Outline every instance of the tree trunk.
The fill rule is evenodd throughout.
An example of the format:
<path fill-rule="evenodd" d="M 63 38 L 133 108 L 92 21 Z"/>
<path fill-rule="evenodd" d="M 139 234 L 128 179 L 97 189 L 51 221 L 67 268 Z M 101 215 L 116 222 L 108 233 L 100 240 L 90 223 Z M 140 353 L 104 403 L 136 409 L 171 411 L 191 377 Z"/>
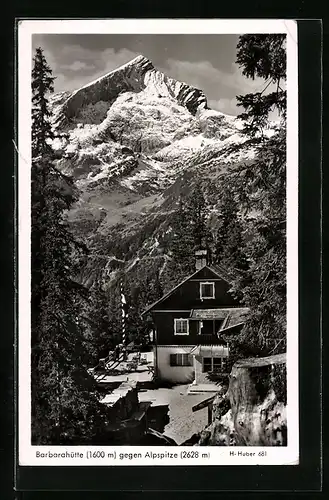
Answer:
<path fill-rule="evenodd" d="M 286 399 L 285 391 L 286 385 L 286 354 L 281 354 L 264 358 L 252 358 L 238 361 L 234 365 L 231 372 L 229 386 L 225 399 L 230 405 L 230 409 L 223 415 L 221 410 L 223 404 L 215 400 L 213 411 L 214 418 L 212 424 L 201 434 L 200 445 L 245 446 L 285 446 L 287 442 L 286 409 L 285 403 Z"/>

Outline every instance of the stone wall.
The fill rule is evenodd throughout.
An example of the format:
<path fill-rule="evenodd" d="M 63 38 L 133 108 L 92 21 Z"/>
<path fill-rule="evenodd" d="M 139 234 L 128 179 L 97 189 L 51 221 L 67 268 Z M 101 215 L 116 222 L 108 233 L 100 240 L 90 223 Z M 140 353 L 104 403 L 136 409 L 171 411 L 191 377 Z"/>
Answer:
<path fill-rule="evenodd" d="M 115 422 L 124 420 L 129 418 L 134 412 L 138 410 L 139 406 L 138 394 L 137 390 L 137 386 L 136 382 L 132 382 L 123 383 L 116 389 L 112 393 L 108 395 L 108 404 L 106 398 L 102 401 L 108 406 L 108 412 L 109 420 L 114 423 Z"/>
<path fill-rule="evenodd" d="M 108 444 L 117 445 L 139 445 L 145 434 L 148 425 L 146 412 L 148 408 L 145 408 L 146 403 L 140 403 L 138 398 L 137 383 L 133 381 L 129 381 L 121 384 L 118 388 L 104 398 L 103 402 L 107 407 L 109 422 L 107 435 L 105 439 Z M 140 414 L 138 418 L 135 417 Z"/>

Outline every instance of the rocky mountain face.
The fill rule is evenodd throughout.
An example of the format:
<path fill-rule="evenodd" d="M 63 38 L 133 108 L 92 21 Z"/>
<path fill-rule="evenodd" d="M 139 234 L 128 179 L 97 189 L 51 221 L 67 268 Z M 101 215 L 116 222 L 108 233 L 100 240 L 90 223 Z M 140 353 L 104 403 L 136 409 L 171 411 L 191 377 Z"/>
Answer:
<path fill-rule="evenodd" d="M 58 167 L 75 178 L 80 194 L 79 200 L 69 214 L 74 232 L 86 241 L 91 249 L 91 256 L 86 265 L 82 278 L 85 283 L 91 283 L 98 272 L 105 273 L 110 280 L 115 276 L 116 270 L 124 268 L 128 272 L 136 266 L 157 266 L 162 272 L 168 259 L 165 242 L 170 232 L 170 221 L 180 194 L 186 193 L 197 183 L 202 183 L 214 213 L 220 188 L 220 180 L 229 164 L 241 161 L 252 161 L 254 151 L 247 147 L 240 120 L 208 108 L 206 97 L 202 91 L 168 77 L 153 66 L 152 62 L 141 55 L 123 66 L 73 92 L 63 92 L 52 96 L 51 101 L 54 116 L 53 123 L 57 136 L 53 143 L 57 158 Z"/>

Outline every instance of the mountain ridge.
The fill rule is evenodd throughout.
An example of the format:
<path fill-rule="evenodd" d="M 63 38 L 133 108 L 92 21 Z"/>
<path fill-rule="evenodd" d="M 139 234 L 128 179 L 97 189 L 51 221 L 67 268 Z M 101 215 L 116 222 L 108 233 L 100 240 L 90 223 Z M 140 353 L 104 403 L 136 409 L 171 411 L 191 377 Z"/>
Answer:
<path fill-rule="evenodd" d="M 151 61 L 143 55 L 140 55 L 130 61 L 72 92 L 62 105 L 60 111 L 68 119 L 75 117 L 78 110 L 86 104 L 94 104 L 99 101 L 108 101 L 110 103 L 118 97 L 120 93 L 127 92 L 137 92 L 147 88 L 149 92 L 156 93 L 161 96 L 170 96 L 186 107 L 192 114 L 196 113 L 199 106 L 207 108 L 207 101 L 206 97 L 202 91 L 183 82 L 181 82 L 169 77 L 162 72 L 156 69 Z"/>

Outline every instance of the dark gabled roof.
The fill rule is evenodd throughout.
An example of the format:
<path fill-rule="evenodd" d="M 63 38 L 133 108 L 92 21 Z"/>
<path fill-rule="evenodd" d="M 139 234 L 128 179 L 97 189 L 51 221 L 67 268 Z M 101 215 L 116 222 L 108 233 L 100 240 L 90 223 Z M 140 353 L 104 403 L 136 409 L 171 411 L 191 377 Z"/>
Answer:
<path fill-rule="evenodd" d="M 229 312 L 225 322 L 223 324 L 220 330 L 220 332 L 230 328 L 234 327 L 243 323 L 246 321 L 246 317 L 248 314 L 250 310 L 248 307 L 240 307 L 238 308 L 232 308 Z"/>
<path fill-rule="evenodd" d="M 206 266 L 220 277 L 221 277 L 226 281 L 229 283 L 233 282 L 237 277 L 235 273 L 231 271 L 229 271 L 220 265 L 219 264 L 216 264 L 212 265 Z"/>
<path fill-rule="evenodd" d="M 217 332 L 217 336 L 220 338 L 222 334 L 227 335 L 225 334 L 235 333 L 238 327 L 242 327 L 244 324 L 250 311 L 249 307 L 242 307 L 238 308 L 232 308 L 222 324 L 220 328 Z"/>
<path fill-rule="evenodd" d="M 217 275 L 220 278 L 229 283 L 233 282 L 232 281 L 232 275 L 228 276 L 228 274 L 226 270 L 220 266 L 216 265 L 217 266 L 212 266 L 206 265 L 196 271 L 190 275 L 173 288 L 159 299 L 153 303 L 145 309 L 142 314 L 143 315 L 153 309 L 155 305 L 161 302 L 168 297 L 181 286 L 185 283 L 190 279 L 197 275 L 203 269 L 207 268 Z"/>
<path fill-rule="evenodd" d="M 236 333 L 237 329 L 237 327 L 240 327 L 244 325 L 246 321 L 242 321 L 242 322 L 231 325 L 227 327 L 221 329 L 217 332 L 217 336 L 220 338 L 222 334 L 226 335 L 227 334 Z"/>

